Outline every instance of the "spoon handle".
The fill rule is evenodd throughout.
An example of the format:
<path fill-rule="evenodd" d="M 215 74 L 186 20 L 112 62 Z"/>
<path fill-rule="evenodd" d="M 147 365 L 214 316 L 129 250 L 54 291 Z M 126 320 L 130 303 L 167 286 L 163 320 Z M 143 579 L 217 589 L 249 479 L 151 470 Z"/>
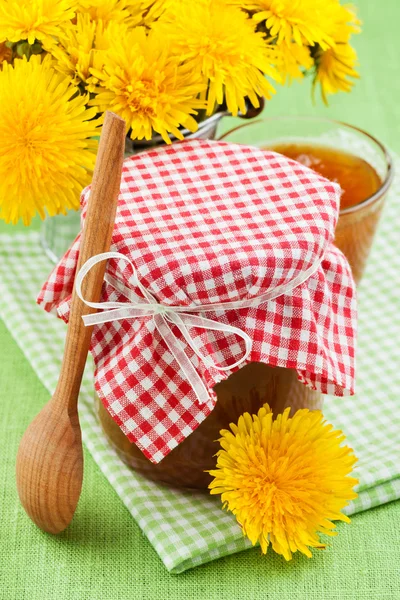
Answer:
<path fill-rule="evenodd" d="M 77 270 L 92 256 L 109 250 L 116 214 L 118 194 L 119 194 L 126 133 L 124 120 L 112 112 L 106 112 L 100 141 L 81 240 Z M 56 391 L 53 398 L 60 409 L 67 409 L 70 414 L 77 412 L 77 400 L 90 343 L 93 327 L 85 327 L 82 316 L 96 311 L 82 302 L 76 293 L 74 286 L 62 365 Z M 106 265 L 105 261 L 93 267 L 82 283 L 82 292 L 85 299 L 92 302 L 99 302 Z"/>

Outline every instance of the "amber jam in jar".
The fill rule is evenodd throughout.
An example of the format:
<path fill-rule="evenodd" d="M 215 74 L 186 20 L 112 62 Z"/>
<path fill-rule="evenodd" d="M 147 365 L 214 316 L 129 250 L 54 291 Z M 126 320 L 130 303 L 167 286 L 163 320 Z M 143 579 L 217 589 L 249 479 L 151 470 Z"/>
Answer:
<path fill-rule="evenodd" d="M 373 197 L 381 187 L 383 182 L 374 167 L 361 157 L 341 150 L 309 143 L 299 143 L 280 143 L 271 145 L 268 148 L 299 162 L 319 173 L 326 178 L 339 184 L 342 189 L 342 193 L 340 205 L 340 215 L 335 234 L 335 243 L 342 251 L 349 261 L 355 281 L 359 282 L 363 273 L 383 204 L 383 202 L 377 202 L 362 204 L 368 199 Z"/>
<path fill-rule="evenodd" d="M 256 413 L 266 401 L 276 415 L 289 405 L 294 411 L 300 408 L 318 409 L 322 408 L 322 396 L 319 392 L 312 390 L 299 381 L 296 370 L 269 366 L 265 364 L 253 362 L 238 370 L 225 380 L 215 386 L 217 401 L 215 408 L 193 433 L 174 449 L 158 464 L 154 464 L 147 459 L 136 445 L 131 443 L 111 417 L 98 398 L 97 409 L 101 424 L 108 439 L 123 461 L 134 469 L 150 478 L 178 487 L 199 488 L 207 488 L 212 479 L 206 471 L 215 467 L 216 460 L 215 454 L 219 446 L 218 441 L 220 429 L 228 429 L 230 423 L 236 422 L 244 412 Z"/>
<path fill-rule="evenodd" d="M 341 187 L 343 192 L 341 197 L 340 210 L 359 204 L 377 192 L 382 184 L 381 179 L 376 171 L 367 161 L 360 157 L 344 151 L 308 143 L 281 143 L 269 148 L 312 169 L 331 181 L 338 183 Z"/>

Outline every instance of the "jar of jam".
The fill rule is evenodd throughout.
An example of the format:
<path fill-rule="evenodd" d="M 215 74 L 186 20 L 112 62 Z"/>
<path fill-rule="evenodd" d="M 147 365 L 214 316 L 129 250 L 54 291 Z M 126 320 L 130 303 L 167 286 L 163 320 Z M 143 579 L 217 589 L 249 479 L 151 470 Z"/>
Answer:
<path fill-rule="evenodd" d="M 85 302 L 85 274 L 100 261 L 108 260 L 100 304 L 88 305 L 101 310 L 83 318 L 86 325 L 94 325 L 91 348 L 95 366 L 94 380 L 98 415 L 105 434 L 126 464 L 149 477 L 170 485 L 193 488 L 206 488 L 210 480 L 208 471 L 214 467 L 220 432 L 245 413 L 255 413 L 266 402 L 277 415 L 286 408 L 315 410 L 322 407 L 322 394 L 351 395 L 354 391 L 354 366 L 356 311 L 354 282 L 346 259 L 333 243 L 340 198 L 340 187 L 282 155 L 249 146 L 206 140 L 193 140 L 129 157 L 124 163 L 120 193 L 110 252 L 90 259 L 76 275 L 80 241 L 79 236 L 55 268 L 37 300 L 49 311 L 57 308 L 59 315 L 68 321 L 74 276 L 80 282 L 80 299 Z M 90 195 L 90 187 L 82 195 L 83 210 Z"/>

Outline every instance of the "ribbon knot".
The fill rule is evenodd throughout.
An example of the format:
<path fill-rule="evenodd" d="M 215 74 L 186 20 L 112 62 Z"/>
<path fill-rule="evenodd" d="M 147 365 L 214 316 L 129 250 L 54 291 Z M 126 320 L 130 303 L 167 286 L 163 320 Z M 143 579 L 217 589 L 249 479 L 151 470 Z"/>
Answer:
<path fill-rule="evenodd" d="M 228 371 L 242 364 L 251 353 L 252 341 L 249 335 L 239 328 L 194 314 L 203 312 L 239 309 L 257 306 L 285 294 L 291 293 L 294 288 L 301 285 L 317 271 L 324 257 L 324 253 L 315 258 L 314 262 L 305 270 L 300 272 L 289 281 L 269 289 L 258 296 L 242 300 L 190 306 L 169 306 L 159 303 L 155 297 L 140 281 L 135 267 L 128 257 L 118 252 L 107 252 L 92 257 L 83 265 L 76 277 L 75 285 L 77 294 L 86 305 L 104 311 L 82 317 L 86 326 L 133 318 L 152 317 L 155 326 L 193 389 L 200 405 L 206 403 L 210 398 L 209 393 L 190 358 L 186 354 L 182 341 L 176 337 L 170 325 L 175 325 L 181 333 L 186 343 L 207 368 L 213 368 L 219 371 Z M 83 279 L 94 265 L 104 260 L 113 258 L 126 260 L 132 268 L 135 287 L 140 290 L 142 296 L 137 295 L 135 291 L 123 282 L 109 275 L 105 276 L 105 281 L 127 298 L 130 302 L 105 302 L 95 303 L 87 301 L 83 298 L 81 287 Z M 197 339 L 192 337 L 189 330 L 191 327 L 237 335 L 245 342 L 245 350 L 242 355 L 235 363 L 225 366 L 216 363 L 211 356 L 202 353 L 200 344 Z"/>
<path fill-rule="evenodd" d="M 169 310 L 169 307 L 166 306 L 159 303 L 158 303 L 155 309 L 157 312 L 157 314 L 165 315 L 168 314 Z"/>
<path fill-rule="evenodd" d="M 159 303 L 155 297 L 140 281 L 135 267 L 128 257 L 118 252 L 106 252 L 90 258 L 82 267 L 77 275 L 75 285 L 78 296 L 87 306 L 104 311 L 83 316 L 85 327 L 123 319 L 152 317 L 155 326 L 195 393 L 199 404 L 203 404 L 210 400 L 209 392 L 191 360 L 187 355 L 182 341 L 178 339 L 171 328 L 172 324 L 178 328 L 187 344 L 207 368 L 214 368 L 220 371 L 228 371 L 242 364 L 251 353 L 252 341 L 249 335 L 239 328 L 197 315 L 193 313 L 219 309 L 232 308 L 234 303 L 229 303 L 189 306 L 169 306 Z M 142 296 L 138 295 L 132 288 L 127 286 L 124 282 L 109 275 L 105 275 L 105 281 L 129 300 L 128 302 L 102 302 L 96 303 L 85 300 L 82 293 L 82 283 L 84 278 L 93 266 L 102 261 L 112 259 L 122 259 L 129 263 L 133 271 L 134 286 L 141 291 Z M 245 349 L 241 357 L 234 363 L 227 366 L 223 366 L 215 362 L 211 356 L 203 354 L 201 350 L 201 344 L 190 334 L 189 327 L 194 327 L 205 330 L 220 331 L 226 334 L 234 334 L 244 340 Z"/>

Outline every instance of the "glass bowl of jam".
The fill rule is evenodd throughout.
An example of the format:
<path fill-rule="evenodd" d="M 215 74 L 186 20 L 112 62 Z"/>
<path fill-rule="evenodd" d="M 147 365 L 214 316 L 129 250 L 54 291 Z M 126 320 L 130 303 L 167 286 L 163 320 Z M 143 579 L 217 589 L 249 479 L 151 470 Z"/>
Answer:
<path fill-rule="evenodd" d="M 249 122 L 232 129 L 219 138 L 231 142 L 255 146 L 275 151 L 295 160 L 316 171 L 331 181 L 339 183 L 342 189 L 340 212 L 335 234 L 335 243 L 346 256 L 350 264 L 355 282 L 359 283 L 365 268 L 384 203 L 385 196 L 390 186 L 393 175 L 393 168 L 390 156 L 384 145 L 368 133 L 356 127 L 337 121 L 316 117 L 270 117 Z"/>

